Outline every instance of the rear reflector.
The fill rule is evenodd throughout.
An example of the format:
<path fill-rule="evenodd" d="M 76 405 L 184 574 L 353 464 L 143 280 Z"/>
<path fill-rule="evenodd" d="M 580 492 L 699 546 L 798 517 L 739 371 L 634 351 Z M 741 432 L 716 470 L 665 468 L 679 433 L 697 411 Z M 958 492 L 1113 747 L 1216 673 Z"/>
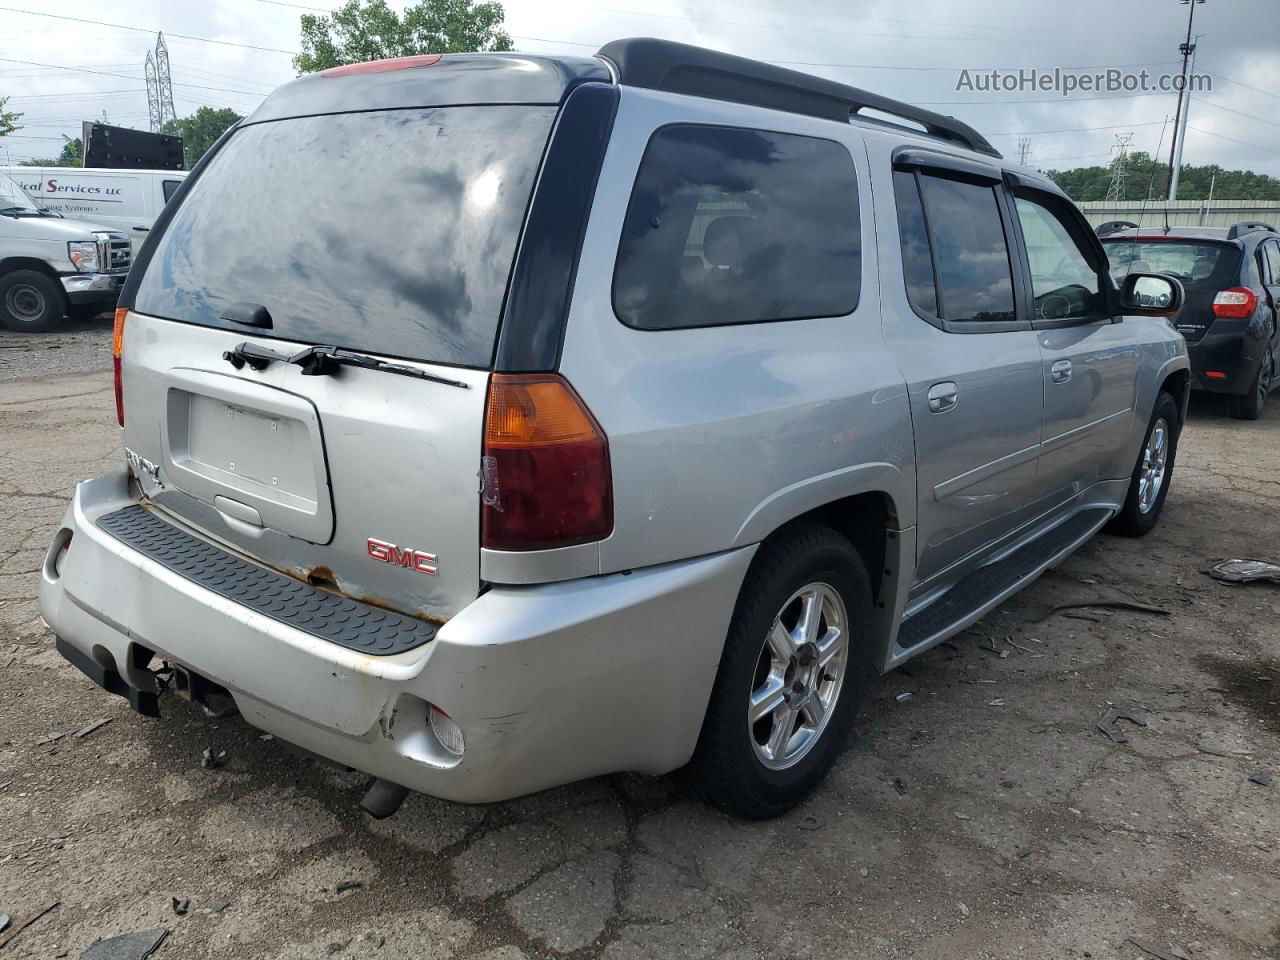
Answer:
<path fill-rule="evenodd" d="M 122 380 L 122 354 L 124 331 L 126 319 L 129 312 L 127 308 L 117 308 L 114 315 L 112 354 L 115 399 L 118 425 L 124 427 L 123 391 Z"/>
<path fill-rule="evenodd" d="M 1222 380 L 1227 379 L 1227 375 L 1224 372 L 1215 370 L 1205 370 L 1205 377 L 1209 379 Z"/>
<path fill-rule="evenodd" d="M 322 77 L 332 77 L 383 72 L 435 65 L 442 59 L 442 54 L 427 54 L 401 57 L 343 65 L 320 71 Z"/>
<path fill-rule="evenodd" d="M 610 535 L 613 528 L 612 483 L 607 438 L 582 401 L 563 378 L 552 374 L 525 375 L 493 374 L 489 388 L 482 465 L 482 547 L 499 550 L 529 550 L 546 549 L 600 540 Z"/>
<path fill-rule="evenodd" d="M 1225 318 L 1249 318 L 1254 312 L 1257 305 L 1257 297 L 1252 290 L 1242 287 L 1235 287 L 1218 292 L 1213 302 L 1213 312 L 1216 317 Z"/>

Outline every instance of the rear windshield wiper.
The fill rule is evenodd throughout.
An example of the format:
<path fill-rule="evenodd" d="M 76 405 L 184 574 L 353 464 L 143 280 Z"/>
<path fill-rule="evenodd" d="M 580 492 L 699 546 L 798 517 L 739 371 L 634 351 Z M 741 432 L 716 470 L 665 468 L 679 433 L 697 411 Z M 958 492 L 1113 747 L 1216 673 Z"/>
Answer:
<path fill-rule="evenodd" d="M 359 367 L 467 389 L 471 386 L 465 382 L 437 376 L 407 365 L 386 362 L 375 357 L 326 345 L 315 345 L 293 355 L 282 354 L 245 341 L 232 350 L 224 352 L 223 357 L 238 370 L 247 364 L 254 370 L 262 370 L 273 361 L 299 365 L 303 376 L 322 376 L 335 375 L 342 366 Z"/>

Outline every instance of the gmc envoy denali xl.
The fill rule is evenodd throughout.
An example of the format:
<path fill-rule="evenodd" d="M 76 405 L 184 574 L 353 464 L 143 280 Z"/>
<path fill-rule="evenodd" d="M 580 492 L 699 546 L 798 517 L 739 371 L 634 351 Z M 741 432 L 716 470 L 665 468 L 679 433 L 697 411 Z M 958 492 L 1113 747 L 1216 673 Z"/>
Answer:
<path fill-rule="evenodd" d="M 867 680 L 963 629 L 1107 525 L 1136 536 L 1154 525 L 1168 491 L 1190 381 L 1184 339 L 1170 323 L 1185 295 L 1176 277 L 1130 273 L 1117 287 L 1100 241 L 1065 196 L 1041 175 L 1009 165 L 976 131 L 952 119 L 826 80 L 672 42 L 614 41 L 590 59 L 501 54 L 424 56 L 339 67 L 286 84 L 222 139 L 180 188 L 146 241 L 120 298 L 113 355 L 125 461 L 117 472 L 80 484 L 42 569 L 41 608 L 66 659 L 149 715 L 165 688 L 204 704 L 229 697 L 250 725 L 375 778 L 363 805 L 377 816 L 393 811 L 408 789 L 463 802 L 495 801 L 611 771 L 681 772 L 695 794 L 743 817 L 776 816 L 801 799 L 834 762 Z M 349 189 L 356 177 L 383 192 L 373 206 Z"/>

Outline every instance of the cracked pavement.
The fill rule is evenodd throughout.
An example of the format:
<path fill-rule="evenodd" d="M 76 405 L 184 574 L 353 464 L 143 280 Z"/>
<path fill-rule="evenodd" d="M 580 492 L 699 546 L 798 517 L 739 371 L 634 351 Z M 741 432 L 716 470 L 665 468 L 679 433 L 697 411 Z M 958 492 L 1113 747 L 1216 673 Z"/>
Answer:
<path fill-rule="evenodd" d="M 740 823 L 685 800 L 669 779 L 616 775 L 489 807 L 461 807 L 414 795 L 391 820 L 372 822 L 356 809 L 365 778 L 297 756 L 235 718 L 212 722 L 186 703 L 165 699 L 161 722 L 138 717 L 58 658 L 34 600 L 39 566 L 75 482 L 113 468 L 122 458 L 101 334 L 89 325 L 64 375 L 53 377 L 34 337 L 32 377 L 0 373 L 0 860 L 0 911 L 19 919 L 50 899 L 62 902 L 4 948 L 6 958 L 76 956 L 97 938 L 162 926 L 172 931 L 156 958 L 459 958 L 465 960 L 682 958 L 1143 958 L 1130 936 L 1199 960 L 1280 957 L 1280 789 L 1249 782 L 1261 770 L 1280 776 L 1280 587 L 1222 585 L 1201 574 L 1204 563 L 1232 555 L 1280 560 L 1280 396 L 1260 423 L 1233 422 L 1214 403 L 1194 403 L 1164 519 L 1142 542 L 1101 536 L 993 615 L 872 686 L 853 740 L 826 783 L 794 813 L 770 823 Z M 1038 620 L 1057 603 L 1124 598 L 1168 609 L 1171 617 L 1090 607 Z M 1124 726 L 1129 743 L 1112 743 L 1094 726 L 1113 703 L 1148 721 Z M 112 721 L 86 737 L 44 741 L 105 717 Z M 227 751 L 223 768 L 202 769 L 202 750 Z M 175 916 L 170 897 L 190 898 L 189 913 Z"/>

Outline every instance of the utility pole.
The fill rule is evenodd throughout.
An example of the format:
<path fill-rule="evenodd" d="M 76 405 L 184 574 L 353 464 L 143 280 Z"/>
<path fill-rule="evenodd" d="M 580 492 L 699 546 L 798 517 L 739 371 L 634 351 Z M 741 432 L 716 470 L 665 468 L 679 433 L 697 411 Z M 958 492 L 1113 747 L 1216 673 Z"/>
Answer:
<path fill-rule="evenodd" d="M 1030 166 L 1032 152 L 1031 147 L 1031 138 L 1028 136 L 1018 137 L 1018 161 L 1019 165 L 1026 166 Z"/>
<path fill-rule="evenodd" d="M 1131 132 L 1126 134 L 1115 134 L 1115 143 L 1111 149 L 1114 156 L 1112 167 L 1112 179 L 1105 197 L 1106 202 L 1120 202 L 1125 200 L 1125 189 L 1126 167 L 1129 149 L 1135 135 Z"/>
<path fill-rule="evenodd" d="M 1167 198 L 1170 202 L 1176 200 L 1183 142 L 1185 138 L 1189 97 L 1187 90 L 1188 67 L 1196 46 L 1192 38 L 1192 33 L 1195 7 L 1206 0 L 1180 0 L 1181 4 L 1189 6 L 1189 13 L 1186 39 L 1179 47 L 1182 58 L 1181 82 L 1179 86 L 1177 105 L 1169 165 L 1169 186 Z"/>

